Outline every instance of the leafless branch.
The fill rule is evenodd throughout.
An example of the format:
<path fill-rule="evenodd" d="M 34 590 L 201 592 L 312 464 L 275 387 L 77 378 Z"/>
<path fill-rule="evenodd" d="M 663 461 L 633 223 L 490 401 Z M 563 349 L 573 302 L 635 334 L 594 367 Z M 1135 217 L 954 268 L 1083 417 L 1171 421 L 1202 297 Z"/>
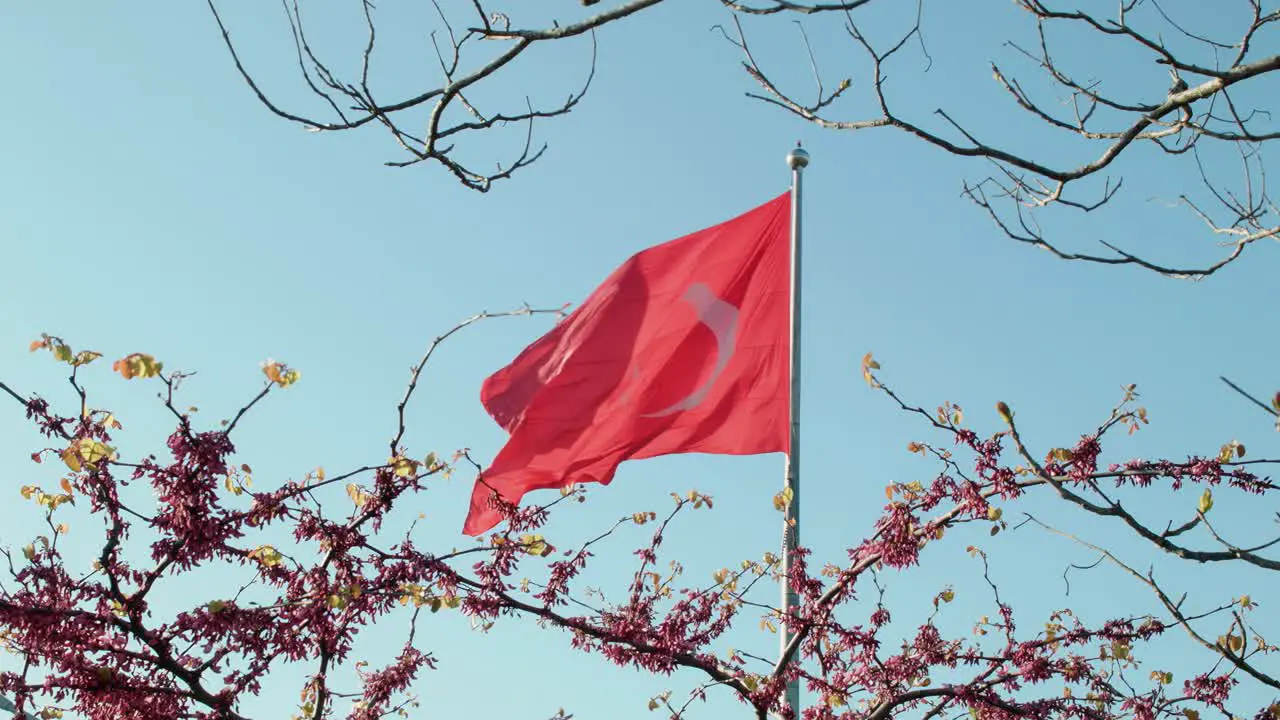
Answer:
<path fill-rule="evenodd" d="M 397 430 L 390 443 L 391 456 L 397 456 L 401 453 L 400 444 L 406 430 L 405 411 L 415 391 L 422 372 L 439 346 L 450 337 L 464 329 L 482 320 L 498 318 L 552 314 L 562 315 L 568 306 L 551 309 L 536 309 L 526 305 L 518 309 L 494 313 L 483 311 L 460 322 L 452 328 L 433 339 L 419 361 L 411 369 L 410 380 L 403 397 L 397 406 Z"/>
<path fill-rule="evenodd" d="M 1100 242 L 1110 253 L 1096 254 L 1067 250 L 1047 238 L 1030 213 L 1053 205 L 1090 213 L 1117 196 L 1124 180 L 1107 178 L 1098 200 L 1084 201 L 1067 198 L 1066 189 L 1109 170 L 1136 143 L 1147 141 L 1176 156 L 1196 150 L 1202 140 L 1258 144 L 1280 137 L 1280 130 L 1257 130 L 1247 125 L 1265 109 L 1241 116 L 1229 92 L 1280 71 L 1280 54 L 1250 60 L 1243 51 L 1226 67 L 1209 67 L 1186 59 L 1184 50 L 1161 41 L 1159 32 L 1139 29 L 1132 8 L 1123 5 L 1118 19 L 1102 19 L 1084 11 L 1052 9 L 1038 0 L 1017 0 L 1017 5 L 1031 15 L 1039 44 L 1034 52 L 1012 41 L 1007 44 L 1033 63 L 1069 95 L 1075 117 L 1063 117 L 1049 109 L 997 64 L 990 65 L 996 82 L 1020 110 L 1049 129 L 1087 141 L 1098 148 L 1090 158 L 1074 165 L 1051 163 L 986 140 L 942 107 L 935 111 L 943 126 L 936 130 L 894 112 L 886 94 L 887 64 L 921 29 L 921 16 L 883 50 L 877 47 L 847 9 L 847 33 L 869 61 L 872 80 L 866 87 L 881 114 L 861 119 L 837 119 L 828 114 L 833 97 L 808 105 L 794 99 L 756 62 L 741 31 L 733 43 L 743 54 L 746 73 L 764 92 L 747 94 L 821 127 L 845 131 L 892 127 L 952 155 L 984 159 L 996 165 L 998 175 L 964 186 L 964 193 L 1011 239 L 1049 251 L 1058 258 L 1112 265 L 1133 265 L 1168 276 L 1200 279 L 1236 261 L 1248 245 L 1280 235 L 1280 225 L 1265 192 L 1245 192 L 1253 202 L 1247 204 L 1215 189 L 1202 172 L 1205 186 L 1232 215 L 1230 222 L 1216 223 L 1184 196 L 1181 201 L 1208 222 L 1212 234 L 1230 237 L 1227 254 L 1212 263 L 1186 268 L 1150 260 L 1107 241 Z M 1078 82 L 1051 51 L 1047 27 L 1051 25 L 1080 28 L 1082 38 L 1100 35 L 1128 42 L 1168 67 L 1174 85 L 1160 89 L 1159 100 L 1119 98 L 1101 90 L 1102 81 Z M 1275 21 L 1275 13 L 1263 14 L 1255 2 L 1253 17 L 1236 44 L 1225 44 L 1190 32 L 1154 2 L 1151 23 L 1164 23 L 1199 45 L 1211 45 L 1215 50 L 1246 45 L 1263 26 Z M 1230 117 L 1222 118 L 1213 112 L 1216 104 L 1227 106 Z M 1245 159 L 1245 185 L 1251 182 L 1253 169 Z M 1191 85 L 1183 77 L 1197 78 Z"/>

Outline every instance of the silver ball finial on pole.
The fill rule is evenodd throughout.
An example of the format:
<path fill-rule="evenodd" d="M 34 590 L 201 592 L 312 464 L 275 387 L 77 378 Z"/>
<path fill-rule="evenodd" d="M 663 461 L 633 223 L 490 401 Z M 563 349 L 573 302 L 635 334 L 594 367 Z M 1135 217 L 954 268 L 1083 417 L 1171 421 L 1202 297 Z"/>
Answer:
<path fill-rule="evenodd" d="M 797 144 L 797 147 L 789 152 L 787 156 L 787 162 L 790 168 L 794 170 L 803 168 L 808 165 L 810 157 L 809 153 Z"/>

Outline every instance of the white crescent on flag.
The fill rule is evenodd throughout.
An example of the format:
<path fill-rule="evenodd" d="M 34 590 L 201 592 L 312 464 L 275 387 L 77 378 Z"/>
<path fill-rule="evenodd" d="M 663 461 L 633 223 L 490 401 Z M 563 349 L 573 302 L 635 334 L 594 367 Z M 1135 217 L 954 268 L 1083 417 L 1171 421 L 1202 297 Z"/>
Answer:
<path fill-rule="evenodd" d="M 717 345 L 717 359 L 710 375 L 704 383 L 685 398 L 660 411 L 641 415 L 641 417 L 660 417 L 692 409 L 702 402 L 733 356 L 736 344 L 739 309 L 730 303 L 718 297 L 704 283 L 695 283 L 686 290 L 682 299 L 693 306 L 701 323 L 708 327 L 715 336 Z"/>

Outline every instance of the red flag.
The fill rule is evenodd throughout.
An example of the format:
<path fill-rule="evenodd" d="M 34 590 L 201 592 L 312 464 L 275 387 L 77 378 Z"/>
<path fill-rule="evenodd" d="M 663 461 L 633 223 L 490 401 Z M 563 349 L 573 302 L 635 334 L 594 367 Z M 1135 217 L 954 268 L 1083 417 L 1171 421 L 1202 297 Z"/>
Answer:
<path fill-rule="evenodd" d="M 581 306 L 484 383 L 480 396 L 486 409 L 512 436 L 474 486 L 464 534 L 475 535 L 494 527 L 502 518 L 490 502 L 494 492 L 515 505 L 527 491 L 585 482 L 610 483 L 621 461 L 678 453 L 751 454 L 788 451 L 789 367 L 790 197 L 787 193 L 734 219 L 637 253 L 615 270 Z"/>

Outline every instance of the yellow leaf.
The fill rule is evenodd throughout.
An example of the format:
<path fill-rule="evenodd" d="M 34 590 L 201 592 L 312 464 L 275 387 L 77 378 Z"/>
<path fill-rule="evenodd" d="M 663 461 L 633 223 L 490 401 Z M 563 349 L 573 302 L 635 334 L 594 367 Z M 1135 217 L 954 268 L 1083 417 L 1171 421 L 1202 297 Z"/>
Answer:
<path fill-rule="evenodd" d="M 21 487 L 20 493 L 24 499 L 31 499 L 36 493 L 40 492 L 38 487 L 33 485 L 27 485 Z"/>
<path fill-rule="evenodd" d="M 248 557 L 257 561 L 266 567 L 273 567 L 281 563 L 283 557 L 272 545 L 263 545 L 249 552 Z"/>
<path fill-rule="evenodd" d="M 409 477 L 415 474 L 420 464 L 418 462 L 402 456 L 397 456 L 389 459 L 388 463 L 392 468 L 395 475 L 399 477 Z"/>
<path fill-rule="evenodd" d="M 872 353 L 868 352 L 862 360 L 861 366 L 862 374 L 864 379 L 870 387 L 875 388 L 879 387 L 879 384 L 872 375 L 871 371 L 881 368 L 880 364 L 873 359 Z"/>
<path fill-rule="evenodd" d="M 654 711 L 660 706 L 657 700 L 653 698 L 651 698 L 648 703 L 648 711 Z"/>
<path fill-rule="evenodd" d="M 92 469 L 93 465 L 102 460 L 111 458 L 115 450 L 100 442 L 87 437 L 74 442 L 67 448 L 60 452 L 60 456 L 66 465 L 74 472 L 78 472 L 87 466 Z"/>
<path fill-rule="evenodd" d="M 1219 462 L 1227 463 L 1236 458 L 1243 458 L 1246 452 L 1244 445 L 1237 440 L 1233 440 L 1223 445 L 1217 458 Z"/>
<path fill-rule="evenodd" d="M 56 533 L 64 535 L 68 533 L 69 529 L 68 525 L 65 523 L 61 523 L 54 528 Z"/>
<path fill-rule="evenodd" d="M 346 487 L 346 492 L 356 506 L 357 507 L 363 507 L 368 500 L 368 496 L 359 486 L 354 483 L 349 483 Z"/>
<path fill-rule="evenodd" d="M 1063 448 L 1053 448 L 1049 453 L 1047 459 L 1048 460 L 1059 462 L 1069 462 L 1073 459 L 1073 455 L 1070 450 Z"/>
<path fill-rule="evenodd" d="M 82 468 L 82 464 L 79 455 L 74 445 L 60 452 L 60 456 L 69 469 L 75 472 L 79 472 Z"/>
<path fill-rule="evenodd" d="M 56 510 L 56 508 L 62 504 L 70 502 L 74 505 L 72 496 L 62 494 L 51 496 L 44 496 L 50 511 Z"/>
<path fill-rule="evenodd" d="M 301 375 L 300 371 L 290 368 L 283 363 L 268 359 L 262 365 L 263 371 L 269 381 L 285 389 L 300 380 Z"/>
<path fill-rule="evenodd" d="M 1199 513 L 1207 513 L 1213 508 L 1213 501 L 1212 492 L 1210 489 L 1206 488 L 1202 494 L 1198 504 Z"/>
<path fill-rule="evenodd" d="M 81 441 L 80 446 L 80 453 L 85 462 L 92 465 L 97 463 L 105 459 L 110 459 L 114 454 L 114 450 L 110 447 L 99 441 L 86 438 Z"/>
<path fill-rule="evenodd" d="M 347 599 L 338 594 L 330 594 L 327 598 L 328 607 L 332 609 L 344 609 L 348 604 Z"/>
<path fill-rule="evenodd" d="M 987 518 L 992 521 L 999 521 L 1002 516 L 1002 509 L 994 506 L 989 506 L 987 512 Z"/>
<path fill-rule="evenodd" d="M 23 548 L 23 553 L 27 560 L 32 561 L 34 560 L 35 552 L 34 542 L 33 544 L 29 544 Z"/>
<path fill-rule="evenodd" d="M 133 353 L 114 362 L 112 366 L 112 370 L 119 373 L 124 379 L 142 378 L 144 379 L 158 376 L 163 368 L 163 364 L 156 361 L 154 357 L 141 353 Z"/>
<path fill-rule="evenodd" d="M 1008 405 L 1005 402 L 1001 401 L 997 403 L 996 408 L 999 415 L 1002 420 L 1007 423 L 1012 423 L 1013 414 Z"/>
<path fill-rule="evenodd" d="M 773 501 L 773 505 L 775 509 L 781 512 L 785 511 L 790 504 L 794 497 L 794 492 L 791 487 L 787 487 L 775 495 Z"/>
<path fill-rule="evenodd" d="M 216 614 L 225 609 L 228 605 L 227 601 L 215 600 L 206 604 L 207 610 L 212 614 Z"/>
<path fill-rule="evenodd" d="M 542 535 L 537 534 L 531 535 L 522 535 L 518 541 L 524 551 L 529 554 L 538 556 L 545 557 L 554 551 L 554 547 L 547 543 Z"/>
<path fill-rule="evenodd" d="M 940 599 L 945 603 L 949 603 L 954 600 L 955 594 L 953 590 L 947 589 L 940 594 Z"/>
<path fill-rule="evenodd" d="M 114 448 L 91 438 L 82 438 L 64 450 L 60 454 L 65 464 L 74 472 L 78 472 L 85 467 L 92 469 L 99 461 L 113 459 L 115 455 Z"/>

